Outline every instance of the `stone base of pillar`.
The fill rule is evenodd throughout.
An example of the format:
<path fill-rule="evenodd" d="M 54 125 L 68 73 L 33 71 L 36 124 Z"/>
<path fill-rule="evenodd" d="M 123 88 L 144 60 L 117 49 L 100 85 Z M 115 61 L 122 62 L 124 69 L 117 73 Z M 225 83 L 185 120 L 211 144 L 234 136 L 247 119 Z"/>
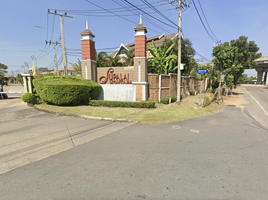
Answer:
<path fill-rule="evenodd" d="M 23 80 L 24 89 L 24 93 L 31 92 L 29 93 L 33 93 L 33 88 L 32 81 L 33 77 L 32 76 L 34 75 L 28 74 L 22 74 Z"/>
<path fill-rule="evenodd" d="M 82 77 L 86 79 L 90 79 L 94 81 L 95 82 L 99 81 L 97 79 L 97 62 L 93 60 L 83 60 L 81 61 Z"/>

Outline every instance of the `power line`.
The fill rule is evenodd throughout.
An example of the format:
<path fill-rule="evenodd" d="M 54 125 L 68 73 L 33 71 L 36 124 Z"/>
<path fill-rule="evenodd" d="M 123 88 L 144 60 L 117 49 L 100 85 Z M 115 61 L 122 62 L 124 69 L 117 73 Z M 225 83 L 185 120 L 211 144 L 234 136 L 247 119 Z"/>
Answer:
<path fill-rule="evenodd" d="M 214 43 L 214 39 L 212 35 L 211 37 L 211 35 L 208 31 L 205 25 L 204 24 L 204 23 L 201 17 L 195 4 L 194 0 L 192 0 L 193 3 L 195 8 L 200 20 L 201 20 L 202 24 L 206 31 L 208 35 Z"/>
<path fill-rule="evenodd" d="M 198 0 L 200 7 L 204 17 L 209 28 L 214 37 L 218 40 L 219 40 L 221 39 L 217 38 L 211 29 L 209 24 L 204 13 L 203 9 L 201 5 L 200 0 Z"/>
<path fill-rule="evenodd" d="M 126 0 L 123 1 L 125 1 L 132 6 L 136 8 L 145 14 L 158 21 L 168 26 L 173 28 L 178 29 L 178 26 L 175 27 L 162 21 L 151 15 L 147 13 L 133 4 Z"/>
<path fill-rule="evenodd" d="M 168 21 L 175 25 L 176 26 L 178 25 L 175 23 L 167 17 L 157 9 L 151 4 L 146 0 L 142 0 L 142 3 L 143 1 L 146 5 L 157 13 Z"/>
<path fill-rule="evenodd" d="M 134 9 L 123 0 L 120 1 L 125 4 L 127 7 L 125 7 L 118 2 L 115 2 L 115 0 L 113 0 L 114 2 L 118 4 L 124 8 L 125 8 L 131 12 L 138 16 L 140 15 L 140 13 Z M 161 29 L 168 32 L 169 33 L 171 32 L 166 30 L 165 29 L 156 23 L 154 21 L 150 20 L 150 18 L 145 15 L 144 18 L 144 20 L 155 26 L 156 26 Z M 147 28 L 150 30 L 152 29 Z M 135 11 L 136 13 L 133 12 Z M 157 32 L 159 31 L 154 31 Z"/>

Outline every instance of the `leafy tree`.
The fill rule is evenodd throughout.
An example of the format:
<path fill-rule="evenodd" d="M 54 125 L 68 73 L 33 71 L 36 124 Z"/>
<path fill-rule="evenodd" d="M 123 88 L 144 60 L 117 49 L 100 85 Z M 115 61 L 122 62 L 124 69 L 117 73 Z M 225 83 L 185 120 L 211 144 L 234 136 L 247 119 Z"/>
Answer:
<path fill-rule="evenodd" d="M 155 57 L 149 61 L 148 64 L 149 73 L 152 73 L 163 74 L 163 73 L 167 74 L 174 71 L 174 70 L 178 68 L 178 66 L 174 66 L 174 62 L 177 58 L 177 56 L 173 54 L 172 53 L 174 45 L 175 44 L 173 44 L 169 46 L 165 43 L 161 46 L 159 48 L 156 46 L 154 41 L 153 40 L 151 45 L 149 42 L 150 50 L 151 54 Z"/>
<path fill-rule="evenodd" d="M 96 58 L 97 63 L 97 67 L 107 67 L 107 59 L 108 55 L 105 51 L 101 51 L 101 52 L 95 54 L 97 55 Z"/>
<path fill-rule="evenodd" d="M 259 49 L 258 45 L 253 41 L 249 41 L 248 43 L 248 37 L 242 36 L 240 36 L 237 40 L 233 40 L 230 42 L 230 46 L 235 47 L 237 47 L 237 51 L 235 53 L 232 58 L 232 65 L 228 67 L 232 68 L 233 69 L 227 71 L 226 73 L 227 73 L 232 76 L 233 76 L 233 84 L 235 88 L 240 80 L 242 80 L 244 71 L 245 69 L 249 69 L 253 66 L 257 66 L 257 62 L 254 60 L 262 56 L 262 53 L 257 53 Z"/>
<path fill-rule="evenodd" d="M 189 76 L 191 72 L 195 67 L 196 69 L 197 64 L 194 58 L 195 52 L 194 48 L 192 47 L 192 43 L 189 39 L 185 38 L 187 39 L 182 39 L 181 50 L 181 63 L 185 64 L 184 70 L 182 70 L 182 76 Z M 168 46 L 172 46 L 170 45 L 174 44 L 172 54 L 177 55 L 178 55 L 178 37 L 176 37 L 171 40 L 172 39 L 167 39 L 162 43 L 165 44 Z M 174 65 L 177 66 L 177 60 L 178 59 L 174 60 Z"/>
<path fill-rule="evenodd" d="M 76 63 L 70 63 L 73 67 L 74 65 L 74 69 L 77 70 L 79 76 L 82 76 L 81 60 L 80 61 L 79 57 Z"/>
<path fill-rule="evenodd" d="M 222 72 L 232 64 L 232 59 L 235 54 L 238 50 L 238 49 L 239 48 L 230 46 L 228 42 L 227 42 L 222 45 L 214 47 L 213 50 L 212 56 L 215 58 L 213 58 L 213 62 L 217 67 L 218 65 L 220 73 L 219 80 L 219 84 L 218 91 L 222 91 L 221 90 Z M 218 92 L 218 94 L 217 99 L 219 105 L 220 103 L 221 92 Z"/>
<path fill-rule="evenodd" d="M 109 67 L 113 67 L 122 66 L 121 58 L 118 56 L 114 57 L 114 58 L 110 56 L 107 56 L 106 59 L 106 66 Z"/>
<path fill-rule="evenodd" d="M 129 66 L 133 66 L 134 62 L 135 53 L 135 49 L 133 49 L 129 51 L 125 50 L 124 50 L 121 52 L 127 56 L 123 58 L 124 60 L 124 65 Z"/>

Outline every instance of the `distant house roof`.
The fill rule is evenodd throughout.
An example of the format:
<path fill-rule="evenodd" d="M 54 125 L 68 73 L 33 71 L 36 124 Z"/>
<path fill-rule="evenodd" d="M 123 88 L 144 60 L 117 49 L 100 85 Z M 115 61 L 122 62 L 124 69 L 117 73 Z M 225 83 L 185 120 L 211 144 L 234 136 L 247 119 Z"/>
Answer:
<path fill-rule="evenodd" d="M 172 34 L 168 35 L 164 35 L 166 34 L 164 32 L 163 34 L 148 38 L 147 39 L 147 50 L 151 49 L 150 48 L 148 44 L 149 43 L 150 43 L 154 40 L 155 43 L 157 47 L 160 47 L 163 43 L 165 40 L 166 39 L 173 39 L 176 35 L 177 37 L 177 33 Z M 110 54 L 111 57 L 115 57 L 115 56 L 119 54 L 117 53 L 123 49 L 123 48 L 127 50 L 128 51 L 133 49 L 134 47 L 135 49 L 135 42 L 131 43 L 125 45 L 121 45 L 123 44 L 121 43 L 120 47 L 116 49 L 113 53 Z"/>
<path fill-rule="evenodd" d="M 13 77 L 17 77 L 12 75 L 7 74 L 5 75 L 3 76 L 7 78 Z"/>
<path fill-rule="evenodd" d="M 67 68 L 67 71 L 77 71 L 75 68 L 75 66 L 71 66 Z M 60 69 L 58 70 L 60 71 L 64 71 L 64 68 Z"/>
<path fill-rule="evenodd" d="M 56 73 L 56 71 L 52 70 L 48 70 L 44 71 L 41 71 L 37 73 L 39 74 L 43 74 L 46 75 L 44 74 Z"/>

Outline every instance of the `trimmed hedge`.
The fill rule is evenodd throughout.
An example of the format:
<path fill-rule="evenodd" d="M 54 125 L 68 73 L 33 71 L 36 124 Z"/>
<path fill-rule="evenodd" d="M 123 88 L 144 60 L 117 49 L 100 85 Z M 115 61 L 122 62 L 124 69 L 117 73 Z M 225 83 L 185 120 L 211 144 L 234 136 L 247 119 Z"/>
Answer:
<path fill-rule="evenodd" d="M 90 100 L 89 103 L 90 106 L 95 106 L 112 107 L 119 107 L 136 108 L 155 108 L 155 103 L 154 101 L 150 101 L 134 102 L 130 102 L 114 101 L 96 100 Z"/>
<path fill-rule="evenodd" d="M 37 78 L 32 81 L 35 87 L 37 95 L 44 101 L 48 103 L 62 106 L 77 105 L 87 105 L 90 99 L 97 98 L 101 90 L 101 86 L 93 81 L 84 79 L 80 77 L 68 76 L 46 76 L 41 78 Z"/>
<path fill-rule="evenodd" d="M 37 104 L 38 103 L 37 98 L 38 97 L 34 96 L 36 95 L 28 92 L 26 93 L 24 93 L 21 97 L 22 101 L 28 103 L 33 104 Z"/>
<path fill-rule="evenodd" d="M 169 104 L 169 98 L 171 97 L 163 97 L 162 99 L 161 97 L 160 103 L 167 104 Z M 176 102 L 177 98 L 177 96 L 172 96 L 171 99 L 171 103 Z"/>

